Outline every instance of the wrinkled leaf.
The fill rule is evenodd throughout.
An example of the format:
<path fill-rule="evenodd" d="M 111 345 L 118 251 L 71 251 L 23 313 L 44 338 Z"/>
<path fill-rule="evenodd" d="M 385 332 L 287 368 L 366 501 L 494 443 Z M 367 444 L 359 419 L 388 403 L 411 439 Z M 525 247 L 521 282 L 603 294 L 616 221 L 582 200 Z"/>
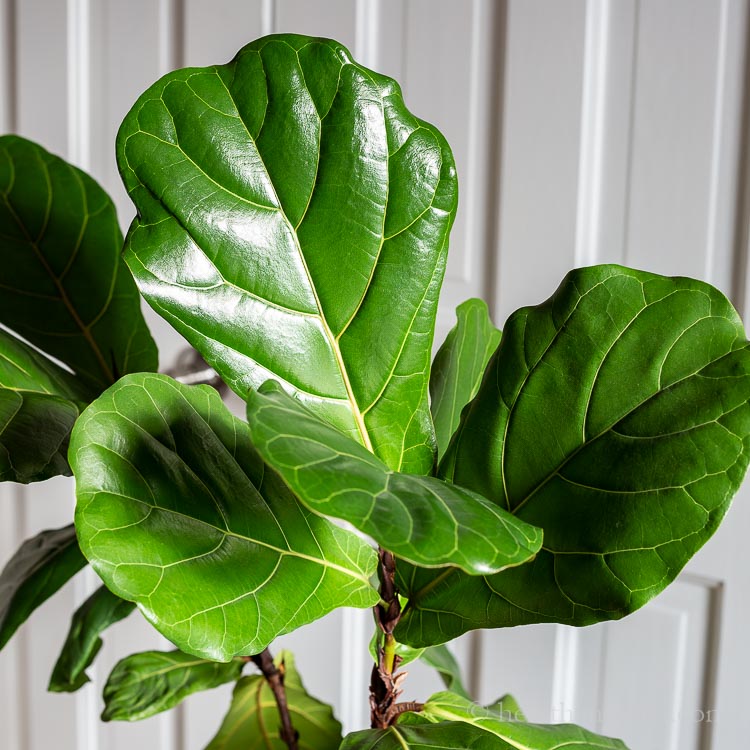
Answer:
<path fill-rule="evenodd" d="M 461 722 L 444 722 L 436 724 L 422 723 L 416 725 L 409 723 L 398 725 L 385 730 L 371 729 L 348 734 L 341 745 L 339 750 L 520 750 L 500 741 L 496 737 L 480 728 Z"/>
<path fill-rule="evenodd" d="M 6 331 L 0 329 L 0 481 L 28 482 L 41 480 L 60 474 L 71 474 L 66 457 L 69 434 L 80 410 L 80 403 L 86 400 L 85 392 L 73 376 Z"/>
<path fill-rule="evenodd" d="M 79 549 L 74 527 L 70 525 L 56 530 L 46 530 L 25 541 L 8 562 L 0 574 L 0 649 L 4 647 L 12 635 L 37 607 L 41 605 L 85 565 L 85 560 Z"/>
<path fill-rule="evenodd" d="M 498 741 L 496 747 L 500 750 L 505 748 L 517 750 L 628 750 L 622 741 L 597 735 L 575 725 L 568 724 L 550 725 L 541 725 L 531 724 L 521 721 L 509 721 L 494 708 L 485 708 L 451 692 L 441 692 L 434 695 L 426 702 L 420 715 L 433 722 L 465 722 L 470 725 L 483 729 L 496 737 Z"/>
<path fill-rule="evenodd" d="M 125 377 L 87 408 L 74 427 L 69 457 L 77 479 L 76 523 L 83 552 L 109 588 L 120 597 L 136 602 L 149 621 L 180 649 L 201 657 L 225 661 L 236 655 L 258 654 L 278 635 L 313 620 L 340 606 L 368 607 L 379 597 L 368 581 L 376 564 L 376 552 L 358 537 L 305 510 L 272 471 L 266 469 L 251 444 L 247 424 L 232 416 L 215 390 L 207 386 L 185 386 L 163 375 L 142 374 Z"/>
<path fill-rule="evenodd" d="M 409 114 L 396 83 L 355 63 L 346 49 L 334 41 L 280 34 L 252 42 L 227 65 L 172 71 L 144 93 L 124 120 L 117 138 L 118 166 L 139 213 L 127 236 L 127 261 L 146 300 L 191 342 L 240 396 L 273 376 L 317 413 L 374 451 L 392 469 L 425 475 L 433 469 L 435 443 L 428 405 L 428 372 L 437 301 L 457 198 L 455 168 L 450 149 L 439 131 Z"/>
<path fill-rule="evenodd" d="M 125 373 L 157 369 L 157 351 L 140 312 L 140 298 L 126 265 L 121 261 L 122 239 L 113 202 L 92 178 L 34 143 L 14 135 L 0 136 L 0 243 L 4 261 L 0 266 L 0 322 L 71 368 L 93 397 Z"/>
<path fill-rule="evenodd" d="M 572 271 L 547 303 L 518 311 L 510 318 L 477 397 L 464 412 L 456 437 L 440 467 L 442 475 L 491 499 L 514 515 L 544 529 L 544 548 L 530 564 L 491 577 L 468 577 L 456 570 L 438 579 L 431 571 L 399 566 L 401 590 L 411 598 L 396 637 L 416 646 L 452 638 L 469 629 L 548 621 L 579 625 L 620 617 L 643 605 L 667 585 L 716 529 L 745 473 L 750 452 L 750 353 L 739 317 L 721 293 L 701 281 L 673 279 L 610 265 Z"/>
<path fill-rule="evenodd" d="M 430 378 L 431 409 L 440 459 L 443 455 L 458 425 L 462 409 L 476 395 L 488 362 L 498 345 L 502 333 L 492 325 L 486 303 L 480 299 L 469 299 L 457 307 L 457 324 L 449 333 L 434 358 Z"/>
<path fill-rule="evenodd" d="M 69 632 L 50 679 L 48 690 L 56 692 L 75 692 L 90 680 L 85 671 L 93 662 L 103 644 L 100 634 L 111 625 L 127 617 L 134 609 L 134 604 L 124 600 L 112 593 L 102 585 L 74 613 Z"/>
<path fill-rule="evenodd" d="M 105 721 L 116 720 L 135 721 L 144 719 L 174 707 L 188 696 L 196 692 L 207 690 L 238 679 L 246 662 L 239 658 L 223 663 L 201 659 L 176 650 L 169 652 L 149 651 L 130 655 L 117 663 L 109 676 L 103 692 L 105 707 L 101 717 Z"/>
<path fill-rule="evenodd" d="M 399 557 L 424 566 L 457 565 L 467 572 L 476 574 L 520 564 L 532 558 L 542 543 L 539 529 L 519 523 L 512 516 L 480 496 L 434 478 L 396 473 L 365 448 L 314 415 L 273 381 L 268 381 L 259 391 L 248 393 L 247 409 L 253 443 L 266 462 L 278 472 L 303 503 L 315 512 L 346 520 Z"/>
<path fill-rule="evenodd" d="M 273 693 L 262 674 L 242 678 L 235 687 L 231 706 L 217 734 L 205 750 L 244 750 L 255 747 L 262 747 L 271 750 L 287 750 L 287 745 L 279 736 L 280 721 L 278 709 Z M 299 750 L 337 750 L 341 742 L 341 725 L 335 718 L 330 706 L 317 700 L 307 693 L 295 668 L 292 655 L 285 650 L 276 655 L 277 666 L 283 664 L 285 689 L 292 725 L 299 734 Z"/>

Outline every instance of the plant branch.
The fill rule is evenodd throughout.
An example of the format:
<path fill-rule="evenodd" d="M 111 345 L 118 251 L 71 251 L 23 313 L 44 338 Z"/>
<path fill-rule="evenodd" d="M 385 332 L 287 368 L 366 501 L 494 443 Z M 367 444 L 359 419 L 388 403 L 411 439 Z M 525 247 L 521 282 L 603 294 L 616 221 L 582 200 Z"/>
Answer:
<path fill-rule="evenodd" d="M 281 721 L 280 736 L 290 750 L 298 750 L 298 733 L 293 727 L 286 697 L 284 683 L 283 664 L 281 670 L 276 667 L 270 651 L 267 647 L 262 653 L 248 658 L 260 669 L 273 693 L 276 701 Z"/>
<path fill-rule="evenodd" d="M 374 609 L 376 623 L 384 635 L 384 644 L 378 648 L 378 663 L 373 667 L 370 686 L 371 728 L 388 728 L 403 710 L 396 701 L 402 692 L 400 685 L 407 676 L 406 672 L 397 673 L 400 657 L 395 653 L 396 643 L 393 632 L 401 617 L 401 608 L 395 583 L 395 559 L 393 554 L 379 547 L 379 569 L 381 602 Z"/>

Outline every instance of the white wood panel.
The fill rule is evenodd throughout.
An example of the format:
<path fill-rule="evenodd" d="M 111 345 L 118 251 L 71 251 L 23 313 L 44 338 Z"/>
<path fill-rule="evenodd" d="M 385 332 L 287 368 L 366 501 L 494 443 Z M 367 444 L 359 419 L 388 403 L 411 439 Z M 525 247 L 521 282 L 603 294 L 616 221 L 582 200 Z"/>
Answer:
<path fill-rule="evenodd" d="M 627 264 L 662 273 L 702 277 L 705 272 L 712 170 L 717 69 L 722 52 L 721 37 L 721 3 L 707 3 L 700 0 L 681 0 L 681 2 L 642 2 L 638 4 L 636 21 L 637 49 L 634 64 L 632 131 L 625 260 Z M 668 34 L 669 44 L 663 43 Z"/>
<path fill-rule="evenodd" d="M 501 327 L 509 313 L 521 306 L 536 303 L 549 296 L 575 261 L 579 152 L 583 75 L 583 55 L 586 24 L 586 6 L 583 0 L 552 4 L 543 0 L 509 0 L 507 12 L 503 94 L 501 169 L 498 244 L 493 250 L 497 259 L 495 320 Z"/>
<path fill-rule="evenodd" d="M 704 685 L 708 681 L 710 630 L 719 600 L 717 582 L 705 578 L 686 577 L 669 588 L 650 605 L 622 621 L 602 624 L 581 630 L 575 703 L 558 706 L 563 719 L 586 725 L 603 733 L 622 738 L 628 746 L 638 750 L 700 750 L 705 725 L 714 723 L 715 711 L 705 703 Z"/>

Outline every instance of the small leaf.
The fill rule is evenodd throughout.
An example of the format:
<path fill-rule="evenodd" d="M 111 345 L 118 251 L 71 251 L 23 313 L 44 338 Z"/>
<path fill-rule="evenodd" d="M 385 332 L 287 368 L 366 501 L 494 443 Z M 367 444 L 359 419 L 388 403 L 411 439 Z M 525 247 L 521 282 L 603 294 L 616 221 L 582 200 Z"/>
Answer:
<path fill-rule="evenodd" d="M 469 695 L 463 684 L 460 666 L 452 653 L 445 644 L 436 646 L 425 648 L 419 658 L 426 664 L 436 669 L 440 675 L 447 689 L 452 692 L 462 696 L 468 699 Z"/>
<path fill-rule="evenodd" d="M 480 728 L 461 722 L 444 722 L 440 723 L 401 724 L 385 729 L 369 729 L 347 735 L 341 745 L 339 750 L 527 750 L 498 741 L 496 737 Z"/>
<path fill-rule="evenodd" d="M 42 350 L 70 366 L 92 398 L 125 373 L 157 369 L 157 350 L 140 311 L 140 296 L 120 255 L 123 241 L 112 200 L 91 177 L 36 144 L 15 135 L 0 136 L 0 242 L 4 261 L 0 266 L 0 322 Z"/>
<path fill-rule="evenodd" d="M 71 440 L 70 460 L 76 476 L 76 523 L 83 552 L 109 588 L 120 597 L 135 602 L 149 621 L 182 651 L 218 661 L 259 653 L 276 637 L 342 606 L 370 607 L 379 599 L 369 580 L 378 560 L 374 550 L 356 535 L 312 514 L 299 504 L 276 474 L 266 468 L 251 443 L 247 424 L 232 416 L 216 391 L 207 386 L 184 386 L 164 375 L 142 374 L 126 376 L 88 407 L 76 424 Z"/>
<path fill-rule="evenodd" d="M 93 662 L 102 645 L 100 634 L 111 625 L 127 617 L 134 610 L 135 605 L 120 598 L 103 586 L 93 593 L 78 609 L 73 616 L 69 632 L 50 679 L 48 690 L 56 692 L 75 692 L 90 680 L 85 671 Z"/>
<path fill-rule="evenodd" d="M 278 708 L 273 694 L 264 677 L 259 675 L 242 678 L 235 688 L 231 705 L 217 734 L 205 750 L 244 750 L 255 747 L 262 747 L 271 750 L 287 750 L 287 744 L 281 739 L 279 731 L 280 723 Z M 299 750 L 337 750 L 341 742 L 341 725 L 335 718 L 330 706 L 315 699 L 307 693 L 295 668 L 292 654 L 283 650 L 277 655 L 276 662 L 284 665 L 284 684 L 292 725 L 299 734 Z"/>
<path fill-rule="evenodd" d="M 242 659 L 235 659 L 225 664 L 198 658 L 176 650 L 170 652 L 148 651 L 130 655 L 116 664 L 108 679 L 103 692 L 105 707 L 101 717 L 105 721 L 115 720 L 136 721 L 141 720 L 172 708 L 178 704 L 190 694 L 213 688 L 238 679 L 245 663 Z"/>
<path fill-rule="evenodd" d="M 462 409 L 473 399 L 478 390 L 488 362 L 498 345 L 502 333 L 492 325 L 486 303 L 480 299 L 469 299 L 457 307 L 457 325 L 451 330 L 434 358 L 430 378 L 431 409 L 438 446 L 439 458 L 442 458 L 458 425 Z"/>
<path fill-rule="evenodd" d="M 432 571 L 399 565 L 400 589 L 410 600 L 395 637 L 417 647 L 456 637 L 471 628 L 516 626 L 523 623 L 558 622 L 581 626 L 630 614 L 664 589 L 715 531 L 743 478 L 750 458 L 750 349 L 740 319 L 725 297 L 706 283 L 602 265 L 571 272 L 551 298 L 540 306 L 518 310 L 510 319 L 476 397 L 463 412 L 460 425 L 440 468 L 440 476 L 484 495 L 515 516 L 544 529 L 544 547 L 530 564 L 487 577 L 469 577 L 457 570 L 438 579 Z"/>
<path fill-rule="evenodd" d="M 480 496 L 434 478 L 395 473 L 365 448 L 313 414 L 272 380 L 248 395 L 247 408 L 253 442 L 265 461 L 279 473 L 303 503 L 315 512 L 346 520 L 399 557 L 424 566 L 457 565 L 467 572 L 476 574 L 520 564 L 532 558 L 541 545 L 540 530 L 525 524 L 518 524 L 512 516 Z"/>
<path fill-rule="evenodd" d="M 527 718 L 521 708 L 514 696 L 510 694 L 506 694 L 500 698 L 494 703 L 486 706 L 487 710 L 498 715 L 508 721 L 517 721 L 526 722 Z"/>
<path fill-rule="evenodd" d="M 23 543 L 6 565 L 0 574 L 0 649 L 2 649 L 16 630 L 30 615 L 35 609 L 43 603 L 84 566 L 86 562 L 78 546 L 74 527 L 70 525 L 59 529 L 43 531 Z"/>
<path fill-rule="evenodd" d="M 69 434 L 87 394 L 73 376 L 6 331 L 0 329 L 0 481 L 13 481 L 26 483 L 41 480 L 60 474 L 71 474 L 66 458 Z"/>
<path fill-rule="evenodd" d="M 125 257 L 147 302 L 192 343 L 241 398 L 273 376 L 318 414 L 375 452 L 391 469 L 420 474 L 432 473 L 436 445 L 428 406 L 428 376 L 438 295 L 444 272 L 449 233 L 458 203 L 454 160 L 444 137 L 432 126 L 414 117 L 406 108 L 397 82 L 361 67 L 341 44 L 328 40 L 287 34 L 262 38 L 243 48 L 229 64 L 170 72 L 141 96 L 121 125 L 117 140 L 118 168 L 139 213 L 127 236 Z"/>
<path fill-rule="evenodd" d="M 425 703 L 421 715 L 431 721 L 438 722 L 462 722 L 483 729 L 496 737 L 501 744 L 495 745 L 499 750 L 503 748 L 529 750 L 628 750 L 622 741 L 597 735 L 577 726 L 569 724 L 549 725 L 528 724 L 522 721 L 508 721 L 493 708 L 484 708 L 467 699 L 450 692 L 441 692 L 434 695 Z"/>

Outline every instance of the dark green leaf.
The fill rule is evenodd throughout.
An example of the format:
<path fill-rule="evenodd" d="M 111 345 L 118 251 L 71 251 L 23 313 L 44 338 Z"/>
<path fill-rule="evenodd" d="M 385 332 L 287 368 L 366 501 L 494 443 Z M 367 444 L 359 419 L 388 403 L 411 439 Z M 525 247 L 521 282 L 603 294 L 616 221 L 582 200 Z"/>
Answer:
<path fill-rule="evenodd" d="M 273 694 L 264 677 L 260 675 L 242 678 L 235 688 L 231 706 L 217 734 L 205 750 L 245 750 L 256 747 L 262 747 L 271 750 L 287 750 L 288 746 L 279 736 L 280 719 L 277 705 Z M 285 689 L 292 723 L 299 736 L 299 750 L 337 750 L 341 742 L 341 725 L 335 718 L 330 706 L 315 699 L 307 693 L 295 668 L 292 656 L 289 652 L 281 651 L 276 660 L 279 665 L 283 664 Z"/>
<path fill-rule="evenodd" d="M 517 523 L 515 518 L 480 496 L 434 478 L 393 472 L 368 450 L 316 416 L 272 380 L 255 392 L 249 392 L 247 406 L 253 442 L 265 461 L 279 473 L 304 504 L 317 513 L 344 519 L 401 558 L 426 566 L 457 565 L 467 572 L 476 574 L 520 564 L 532 558 L 541 545 L 541 533 L 532 526 Z"/>
<path fill-rule="evenodd" d="M 549 725 L 539 725 L 516 721 L 509 721 L 493 708 L 484 708 L 467 699 L 450 692 L 442 692 L 434 695 L 426 702 L 420 715 L 434 722 L 463 722 L 484 730 L 497 738 L 495 747 L 499 750 L 597 750 L 628 750 L 622 741 L 597 735 L 577 726 L 569 724 Z"/>
<path fill-rule="evenodd" d="M 33 611 L 51 596 L 87 563 L 79 550 L 74 527 L 70 525 L 59 529 L 43 531 L 23 543 L 6 565 L 0 574 L 0 649 L 4 647 L 17 628 L 26 620 Z"/>
<path fill-rule="evenodd" d="M 174 707 L 190 694 L 216 687 L 239 678 L 245 662 L 238 658 L 227 663 L 223 663 L 200 659 L 176 650 L 169 652 L 149 651 L 130 655 L 116 664 L 108 679 L 103 692 L 105 707 L 101 717 L 105 721 L 116 720 L 135 721 L 144 719 Z"/>
<path fill-rule="evenodd" d="M 476 395 L 488 362 L 498 345 L 502 333 L 492 325 L 486 303 L 480 299 L 469 299 L 457 307 L 457 324 L 449 333 L 435 356 L 430 377 L 431 408 L 440 458 L 442 458 L 457 427 L 462 410 Z"/>
<path fill-rule="evenodd" d="M 83 551 L 107 586 L 120 597 L 136 602 L 149 621 L 180 649 L 197 656 L 224 661 L 236 655 L 260 653 L 276 636 L 311 621 L 340 606 L 368 607 L 379 599 L 369 580 L 378 559 L 373 549 L 353 533 L 342 529 L 302 508 L 274 472 L 267 470 L 252 445 L 247 424 L 232 416 L 217 393 L 208 386 L 184 386 L 164 375 L 127 375 L 87 408 L 76 424 L 71 440 L 70 460 L 76 476 L 77 503 L 76 522 Z"/>
<path fill-rule="evenodd" d="M 89 681 L 85 671 L 93 662 L 102 645 L 100 634 L 111 625 L 127 617 L 132 611 L 135 605 L 118 597 L 102 585 L 78 609 L 73 616 L 69 632 L 50 679 L 48 690 L 56 692 L 74 692 Z"/>
<path fill-rule="evenodd" d="M 477 397 L 463 413 L 459 430 L 440 468 L 443 476 L 488 497 L 517 516 L 544 529 L 544 547 L 532 563 L 485 579 L 462 575 L 458 570 L 437 578 L 433 572 L 400 566 L 401 590 L 412 597 L 396 637 L 416 646 L 452 638 L 469 629 L 548 621 L 582 625 L 629 614 L 662 590 L 716 529 L 744 475 L 750 453 L 750 352 L 739 317 L 722 294 L 703 282 L 673 279 L 611 265 L 572 271 L 552 298 L 536 308 L 523 308 L 510 318 Z"/>
<path fill-rule="evenodd" d="M 6 331 L 0 329 L 0 481 L 28 482 L 41 480 L 60 474 L 71 474 L 66 457 L 69 434 L 80 410 L 80 403 L 86 399 L 85 392 L 73 376 Z"/>
<path fill-rule="evenodd" d="M 496 737 L 480 728 L 461 722 L 445 722 L 432 724 L 400 724 L 385 730 L 369 729 L 347 735 L 341 745 L 339 750 L 526 750 L 499 741 Z"/>
<path fill-rule="evenodd" d="M 157 369 L 157 352 L 140 312 L 139 294 L 121 257 L 122 237 L 112 201 L 97 183 L 86 174 L 31 142 L 14 135 L 0 136 L 0 246 L 4 255 L 0 271 L 0 321 L 36 346 L 70 366 L 93 397 L 124 373 Z"/>
<path fill-rule="evenodd" d="M 432 473 L 436 445 L 428 405 L 429 362 L 438 294 L 444 272 L 448 235 L 456 210 L 457 188 L 453 156 L 440 132 L 407 112 L 397 83 L 357 65 L 345 48 L 333 41 L 290 35 L 263 38 L 242 49 L 230 64 L 171 72 L 142 95 L 124 121 L 117 139 L 118 165 L 139 214 L 127 237 L 126 258 L 145 298 L 199 350 L 240 397 L 272 376 L 316 412 L 370 448 L 392 469 L 421 474 Z"/>

